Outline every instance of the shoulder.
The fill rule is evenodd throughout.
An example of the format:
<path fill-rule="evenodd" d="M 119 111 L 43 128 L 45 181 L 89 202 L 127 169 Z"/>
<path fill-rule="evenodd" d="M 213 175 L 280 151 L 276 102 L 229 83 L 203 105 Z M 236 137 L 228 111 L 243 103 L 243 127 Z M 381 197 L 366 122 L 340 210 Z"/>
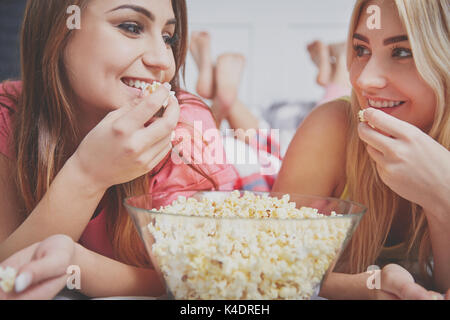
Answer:
<path fill-rule="evenodd" d="M 348 102 L 336 100 L 317 107 L 307 116 L 298 129 L 288 149 L 281 168 L 280 173 L 273 189 L 291 192 L 313 194 L 325 196 L 329 196 L 333 195 L 334 191 L 341 182 L 342 177 L 345 172 L 346 149 L 347 134 L 349 122 L 350 106 Z"/>
<path fill-rule="evenodd" d="M 339 135 L 346 134 L 348 128 L 349 122 L 350 110 L 351 110 L 349 102 L 342 100 L 335 100 L 319 106 L 313 109 L 309 115 L 305 119 L 303 126 L 314 127 L 321 132 L 325 132 L 327 133 L 334 132 Z"/>
<path fill-rule="evenodd" d="M 331 151 L 335 149 L 344 149 L 345 147 L 349 125 L 350 105 L 348 102 L 341 100 L 335 100 L 319 106 L 313 109 L 309 115 L 305 119 L 300 126 L 297 131 L 292 142 L 293 146 L 297 143 L 309 145 L 312 148 L 321 148 L 324 152 L 327 150 Z"/>
<path fill-rule="evenodd" d="M 187 124 L 192 126 L 196 124 L 201 125 L 203 131 L 206 129 L 217 128 L 214 119 L 210 110 L 209 106 L 205 104 L 202 99 L 192 94 L 185 91 L 179 91 L 177 94 L 177 98 L 179 102 L 180 106 L 180 122 Z"/>

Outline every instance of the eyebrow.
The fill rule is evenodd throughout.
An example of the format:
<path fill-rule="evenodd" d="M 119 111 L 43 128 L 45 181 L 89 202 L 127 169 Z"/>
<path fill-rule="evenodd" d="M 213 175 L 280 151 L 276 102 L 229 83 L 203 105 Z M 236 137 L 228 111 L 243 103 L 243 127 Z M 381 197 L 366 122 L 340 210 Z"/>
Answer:
<path fill-rule="evenodd" d="M 384 40 L 383 43 L 385 45 L 387 45 L 399 42 L 408 41 L 408 36 L 404 35 L 400 35 L 400 36 L 391 37 Z"/>
<path fill-rule="evenodd" d="M 152 13 L 146 9 L 140 6 L 130 5 L 122 5 L 106 12 L 108 13 L 119 10 L 125 9 L 129 9 L 134 10 L 134 11 L 144 15 L 148 18 L 153 22 L 155 21 L 155 17 L 153 13 Z M 176 24 L 176 19 L 169 19 L 166 23 L 166 25 L 169 25 Z"/>
<path fill-rule="evenodd" d="M 385 39 L 383 42 L 384 45 L 388 45 L 399 42 L 408 41 L 408 36 L 406 35 L 398 35 L 400 36 L 396 36 Z M 360 34 L 356 33 L 354 33 L 353 38 L 358 39 L 369 44 L 370 44 L 370 42 L 368 38 Z"/>
<path fill-rule="evenodd" d="M 368 38 L 364 36 L 357 33 L 354 33 L 353 38 L 360 40 L 369 44 L 370 44 L 370 42 Z"/>

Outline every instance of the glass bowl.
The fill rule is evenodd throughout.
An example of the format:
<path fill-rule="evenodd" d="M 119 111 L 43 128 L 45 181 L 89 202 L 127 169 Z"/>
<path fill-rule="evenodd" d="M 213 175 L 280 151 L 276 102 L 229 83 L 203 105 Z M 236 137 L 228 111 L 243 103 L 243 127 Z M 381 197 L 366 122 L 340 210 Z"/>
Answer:
<path fill-rule="evenodd" d="M 345 247 L 366 211 L 365 207 L 354 202 L 337 199 L 293 194 L 274 193 L 239 191 L 230 192 L 210 191 L 185 191 L 181 192 L 158 193 L 126 198 L 124 204 L 132 218 L 154 266 L 167 289 L 167 297 L 177 299 L 213 300 L 316 299 L 322 283 Z M 193 216 L 189 197 L 199 201 L 209 199 L 209 204 L 202 212 L 213 214 L 220 202 L 225 216 Z M 300 218 L 287 214 L 298 209 L 307 214 Z M 236 200 L 245 203 L 245 209 L 236 209 Z M 161 207 L 177 203 L 169 212 Z M 311 217 L 311 208 L 323 215 Z M 259 198 L 258 202 L 253 201 L 255 197 Z M 267 209 L 268 202 L 272 206 Z"/>

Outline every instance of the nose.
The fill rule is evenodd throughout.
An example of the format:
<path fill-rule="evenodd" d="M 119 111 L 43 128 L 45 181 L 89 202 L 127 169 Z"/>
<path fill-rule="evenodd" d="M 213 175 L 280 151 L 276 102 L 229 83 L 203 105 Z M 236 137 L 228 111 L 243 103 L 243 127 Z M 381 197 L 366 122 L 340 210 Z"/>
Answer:
<path fill-rule="evenodd" d="M 155 69 L 162 71 L 168 70 L 171 66 L 172 60 L 172 52 L 170 48 L 164 41 L 162 37 L 156 37 L 155 41 L 150 41 L 142 57 L 142 61 L 147 67 Z"/>
<path fill-rule="evenodd" d="M 362 71 L 357 79 L 357 85 L 361 88 L 366 90 L 371 89 L 380 89 L 385 87 L 387 83 L 386 74 L 386 68 L 380 62 L 373 58 L 371 58 L 364 67 Z"/>

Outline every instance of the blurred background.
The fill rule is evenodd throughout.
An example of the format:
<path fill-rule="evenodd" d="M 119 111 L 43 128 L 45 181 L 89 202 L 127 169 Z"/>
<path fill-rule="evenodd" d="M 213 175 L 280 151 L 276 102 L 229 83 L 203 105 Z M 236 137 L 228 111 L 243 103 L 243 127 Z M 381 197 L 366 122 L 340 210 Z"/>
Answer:
<path fill-rule="evenodd" d="M 307 44 L 316 39 L 326 43 L 345 41 L 354 0 L 281 0 L 277 1 L 265 0 L 188 0 L 190 30 L 205 30 L 211 33 L 213 58 L 224 52 L 230 51 L 242 53 L 247 58 L 240 94 L 241 100 L 250 108 L 266 108 L 275 101 L 288 100 L 317 101 L 323 96 L 323 89 L 315 82 L 317 71 L 306 49 Z M 186 82 L 188 90 L 194 93 L 197 71 L 193 59 L 189 57 L 187 61 Z"/>
<path fill-rule="evenodd" d="M 0 0 L 0 82 L 6 79 L 17 79 L 20 75 L 20 66 L 19 37 L 20 27 L 25 6 L 27 0 Z"/>
<path fill-rule="evenodd" d="M 287 100 L 318 101 L 323 93 L 323 89 L 314 81 L 318 70 L 311 61 L 306 48 L 307 44 L 316 39 L 326 43 L 344 41 L 346 37 L 347 29 L 354 0 L 281 0 L 277 1 L 263 0 L 187 0 L 190 31 L 207 31 L 211 34 L 213 59 L 224 52 L 237 52 L 246 56 L 246 66 L 239 94 L 240 98 L 249 108 L 261 110 L 276 101 Z M 20 74 L 19 57 L 19 29 L 26 0 L 0 0 L 0 81 L 10 78 L 18 78 Z M 194 92 L 197 79 L 197 69 L 190 54 L 187 59 L 186 76 L 186 86 L 189 91 Z"/>

